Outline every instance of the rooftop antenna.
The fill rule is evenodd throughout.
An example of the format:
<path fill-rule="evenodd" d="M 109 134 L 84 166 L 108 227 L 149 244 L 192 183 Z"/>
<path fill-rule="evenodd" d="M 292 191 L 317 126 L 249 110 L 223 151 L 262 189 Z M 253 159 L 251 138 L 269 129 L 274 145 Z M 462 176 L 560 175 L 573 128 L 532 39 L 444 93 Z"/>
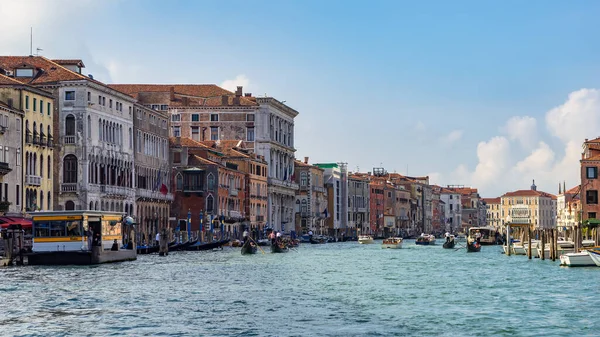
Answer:
<path fill-rule="evenodd" d="M 30 56 L 32 56 L 33 55 L 32 50 L 32 27 L 30 27 Z"/>
<path fill-rule="evenodd" d="M 36 56 L 39 56 L 39 52 L 42 51 L 43 51 L 43 49 L 38 47 L 36 49 Z"/>

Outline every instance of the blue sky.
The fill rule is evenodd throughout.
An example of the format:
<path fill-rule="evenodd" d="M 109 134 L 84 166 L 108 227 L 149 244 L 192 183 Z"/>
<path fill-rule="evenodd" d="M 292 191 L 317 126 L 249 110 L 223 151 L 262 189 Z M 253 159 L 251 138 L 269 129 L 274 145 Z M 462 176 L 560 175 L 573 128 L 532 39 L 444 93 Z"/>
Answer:
<path fill-rule="evenodd" d="M 596 36 L 600 28 L 600 1 L 383 1 L 363 2 L 341 1 L 91 1 L 6 1 L 0 3 L 1 14 L 14 13 L 0 25 L 0 29 L 11 33 L 0 38 L 0 52 L 5 55 L 29 54 L 29 26 L 34 28 L 34 46 L 44 49 L 39 54 L 53 58 L 83 58 L 87 72 L 106 83 L 189 83 L 244 84 L 245 92 L 276 97 L 300 112 L 296 122 L 297 158 L 309 156 L 312 162 L 347 161 L 351 170 L 369 171 L 381 164 L 389 171 L 430 176 L 433 183 L 474 185 L 484 197 L 494 197 L 510 190 L 528 188 L 533 178 L 542 189 L 555 194 L 559 181 L 566 180 L 569 186 L 577 184 L 579 153 L 582 139 L 600 137 L 600 120 L 594 117 L 599 111 L 600 49 Z"/>

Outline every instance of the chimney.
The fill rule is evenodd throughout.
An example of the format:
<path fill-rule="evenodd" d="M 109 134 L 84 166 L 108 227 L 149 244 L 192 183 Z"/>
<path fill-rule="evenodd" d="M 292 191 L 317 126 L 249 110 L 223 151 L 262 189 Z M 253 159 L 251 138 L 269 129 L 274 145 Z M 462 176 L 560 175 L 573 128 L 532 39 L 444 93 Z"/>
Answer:
<path fill-rule="evenodd" d="M 238 106 L 240 105 L 240 96 L 237 96 L 237 93 L 236 96 L 236 97 L 233 98 L 233 105 Z"/>
<path fill-rule="evenodd" d="M 304 163 L 307 164 L 308 164 L 309 160 L 309 157 L 304 157 Z"/>
<path fill-rule="evenodd" d="M 174 101 L 175 99 L 175 95 L 174 88 L 172 85 L 170 88 L 170 101 Z"/>
<path fill-rule="evenodd" d="M 228 96 L 226 95 L 222 95 L 222 100 L 221 104 L 226 106 L 227 104 L 228 106 Z"/>
<path fill-rule="evenodd" d="M 236 97 L 240 97 L 242 96 L 242 92 L 243 88 L 242 86 L 237 86 L 236 94 L 235 92 Z"/>
<path fill-rule="evenodd" d="M 250 93 L 245 93 L 244 96 L 247 97 L 252 97 L 252 94 Z"/>

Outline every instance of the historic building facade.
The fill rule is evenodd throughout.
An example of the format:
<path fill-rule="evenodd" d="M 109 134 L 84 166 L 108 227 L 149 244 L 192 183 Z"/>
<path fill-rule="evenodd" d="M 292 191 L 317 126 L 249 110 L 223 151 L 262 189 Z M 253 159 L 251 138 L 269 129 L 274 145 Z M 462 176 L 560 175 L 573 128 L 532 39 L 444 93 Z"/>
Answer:
<path fill-rule="evenodd" d="M 368 176 L 355 173 L 348 175 L 348 218 L 349 226 L 358 229 L 361 233 L 365 233 L 369 232 L 370 212 L 370 186 Z"/>
<path fill-rule="evenodd" d="M 556 196 L 546 192 L 538 191 L 534 182 L 529 190 L 520 190 L 508 192 L 501 196 L 502 213 L 505 214 L 502 224 L 505 225 L 506 221 L 506 217 L 510 214 L 510 210 L 514 205 L 528 209 L 530 225 L 535 229 L 542 228 L 554 228 L 556 219 Z"/>
<path fill-rule="evenodd" d="M 21 106 L 23 102 L 20 89 L 14 89 L 20 87 L 21 83 L 15 81 L 10 78 L 0 75 L 0 212 L 5 213 L 21 213 L 23 210 L 23 151 L 23 121 L 25 114 Z M 39 91 L 30 88 L 28 89 L 37 92 Z"/>
<path fill-rule="evenodd" d="M 54 173 L 54 210 L 92 209 L 125 212 L 130 213 L 135 204 L 134 175 L 134 158 L 133 143 L 128 135 L 133 133 L 133 106 L 136 101 L 129 96 L 110 88 L 104 84 L 81 74 L 83 63 L 77 60 L 58 60 L 52 61 L 40 56 L 27 56 L 23 57 L 0 57 L 0 66 L 5 72 L 10 71 L 16 80 L 52 92 L 55 104 L 53 113 L 54 157 L 53 161 Z"/>
<path fill-rule="evenodd" d="M 295 181 L 299 187 L 295 202 L 296 232 L 299 234 L 305 234 L 312 230 L 314 233 L 323 234 L 327 233 L 325 225 L 325 219 L 328 212 L 327 192 L 324 186 L 324 180 L 323 169 L 308 163 L 308 157 L 304 157 L 304 162 L 299 161 L 295 161 Z"/>
<path fill-rule="evenodd" d="M 138 226 L 138 231 L 147 237 L 153 238 L 161 228 L 168 226 L 168 219 L 170 215 L 170 203 L 174 200 L 171 191 L 171 171 L 169 159 L 169 117 L 167 111 L 155 110 L 137 103 L 133 106 L 133 133 L 126 135 L 133 141 L 135 164 L 134 168 L 135 174 L 136 213 Z M 127 210 L 133 215 L 133 209 Z"/>
<path fill-rule="evenodd" d="M 600 182 L 598 175 L 600 168 L 600 138 L 589 140 L 585 138 L 580 164 L 580 169 L 581 185 L 580 196 L 582 207 L 582 215 L 580 218 L 581 223 L 590 222 L 597 222 L 600 217 L 600 204 L 599 200 Z"/>

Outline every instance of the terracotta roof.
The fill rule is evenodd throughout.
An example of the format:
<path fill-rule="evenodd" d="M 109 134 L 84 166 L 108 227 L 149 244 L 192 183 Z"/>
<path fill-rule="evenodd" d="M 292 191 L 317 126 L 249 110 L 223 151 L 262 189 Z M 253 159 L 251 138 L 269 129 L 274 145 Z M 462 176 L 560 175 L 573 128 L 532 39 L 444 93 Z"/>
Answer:
<path fill-rule="evenodd" d="M 243 145 L 243 141 L 241 140 L 222 140 L 216 141 L 209 140 L 205 141 L 200 141 L 198 142 L 208 147 L 214 148 L 218 148 L 229 149 L 237 147 L 241 148 Z"/>
<path fill-rule="evenodd" d="M 546 197 L 556 199 L 556 196 L 546 192 L 539 191 L 528 189 L 530 190 L 519 190 L 505 193 L 502 197 Z"/>
<path fill-rule="evenodd" d="M 78 59 L 54 59 L 52 61 L 61 65 L 76 65 L 81 67 L 85 67 L 82 60 Z"/>
<path fill-rule="evenodd" d="M 600 142 L 600 137 L 597 138 L 589 140 L 586 140 L 585 143 L 593 143 Z"/>
<path fill-rule="evenodd" d="M 500 204 L 501 202 L 501 197 L 496 197 L 498 198 L 483 198 L 482 200 L 488 204 Z"/>
<path fill-rule="evenodd" d="M 24 84 L 14 79 L 4 75 L 0 74 L 0 85 L 22 85 Z"/>
<path fill-rule="evenodd" d="M 52 83 L 61 81 L 78 80 L 87 79 L 104 85 L 103 83 L 92 80 L 85 76 L 72 71 L 52 61 L 41 56 L 0 56 L 0 68 L 11 71 L 20 68 L 34 68 L 34 77 L 15 77 L 16 80 L 22 83 L 33 84 L 37 84 Z"/>
<path fill-rule="evenodd" d="M 197 155 L 192 155 L 193 160 L 197 161 L 198 164 L 209 165 L 211 165 L 222 166 L 217 163 L 207 159 L 201 157 Z"/>
<path fill-rule="evenodd" d="M 566 191 L 565 194 L 578 194 L 580 193 L 580 189 L 581 185 L 578 185 Z"/>
<path fill-rule="evenodd" d="M 227 105 L 234 106 L 234 102 L 235 94 L 214 84 L 112 84 L 108 86 L 142 101 L 146 100 L 166 103 L 167 98 L 170 107 L 197 106 L 224 106 L 222 96 L 228 96 Z M 259 106 L 252 97 L 240 96 L 239 106 Z M 176 100 L 171 100 L 170 94 L 172 89 Z"/>
<path fill-rule="evenodd" d="M 192 138 L 182 137 L 173 137 L 169 137 L 170 146 L 177 146 L 179 145 L 183 147 L 196 147 L 209 149 L 213 149 L 205 145 L 201 142 L 190 139 Z"/>

